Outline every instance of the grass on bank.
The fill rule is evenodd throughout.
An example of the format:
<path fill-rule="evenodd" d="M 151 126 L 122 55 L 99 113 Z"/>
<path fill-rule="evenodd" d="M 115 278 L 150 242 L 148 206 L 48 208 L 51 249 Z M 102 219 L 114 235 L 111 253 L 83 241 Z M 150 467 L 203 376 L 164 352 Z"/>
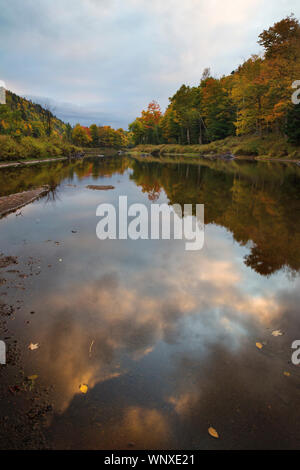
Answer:
<path fill-rule="evenodd" d="M 64 141 L 57 137 L 47 138 L 43 138 L 23 137 L 16 139 L 7 135 L 0 135 L 0 161 L 5 162 L 12 162 L 21 160 L 50 158 L 53 157 L 70 156 L 74 153 L 80 151 L 81 149 L 70 143 Z"/>
<path fill-rule="evenodd" d="M 300 148 L 288 143 L 285 137 L 279 136 L 270 135 L 263 137 L 253 136 L 229 137 L 223 140 L 215 141 L 209 144 L 199 145 L 182 145 L 172 144 L 150 145 L 139 145 L 132 149 L 130 153 L 150 153 L 159 151 L 160 155 L 167 154 L 188 154 L 209 155 L 224 154 L 229 152 L 236 156 L 243 156 L 260 157 L 276 159 L 286 159 L 295 160 L 300 159 Z"/>

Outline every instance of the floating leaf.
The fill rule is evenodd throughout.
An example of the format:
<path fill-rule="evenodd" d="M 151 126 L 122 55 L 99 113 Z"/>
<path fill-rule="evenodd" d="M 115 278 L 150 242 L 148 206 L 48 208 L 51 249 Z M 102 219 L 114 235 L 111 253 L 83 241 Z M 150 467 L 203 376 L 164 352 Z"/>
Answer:
<path fill-rule="evenodd" d="M 86 384 L 81 384 L 79 387 L 80 391 L 85 394 L 87 393 L 88 389 L 88 385 Z"/>
<path fill-rule="evenodd" d="M 272 330 L 272 335 L 276 337 L 281 336 L 284 334 L 280 331 L 282 330 L 274 330 L 273 332 Z"/>
<path fill-rule="evenodd" d="M 258 349 L 262 349 L 263 347 L 262 343 L 258 342 L 256 342 L 256 346 Z"/>
<path fill-rule="evenodd" d="M 33 350 L 31 351 L 38 349 L 39 347 L 39 343 L 35 343 L 34 345 L 34 343 L 30 343 L 28 347 L 28 349 Z"/>
<path fill-rule="evenodd" d="M 208 428 L 208 433 L 213 437 L 217 439 L 219 438 L 219 435 L 215 428 L 211 427 Z"/>

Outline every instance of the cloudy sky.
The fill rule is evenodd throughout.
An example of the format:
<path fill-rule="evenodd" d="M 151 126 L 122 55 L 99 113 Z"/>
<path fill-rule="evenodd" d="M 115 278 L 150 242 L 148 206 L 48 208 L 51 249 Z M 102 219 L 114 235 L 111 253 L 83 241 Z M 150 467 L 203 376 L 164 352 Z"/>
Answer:
<path fill-rule="evenodd" d="M 5 81 L 7 88 L 23 96 L 28 96 L 41 103 L 49 102 L 59 117 L 72 123 L 80 122 L 87 125 L 92 123 L 109 124 L 116 128 L 121 126 L 125 128 L 152 99 L 158 100 L 164 110 L 170 97 L 182 83 L 193 85 L 197 84 L 205 67 L 209 67 L 215 76 L 229 73 L 251 54 L 261 51 L 256 41 L 259 33 L 292 12 L 300 18 L 300 0 L 90 0 L 0 0 L 0 80 Z"/>

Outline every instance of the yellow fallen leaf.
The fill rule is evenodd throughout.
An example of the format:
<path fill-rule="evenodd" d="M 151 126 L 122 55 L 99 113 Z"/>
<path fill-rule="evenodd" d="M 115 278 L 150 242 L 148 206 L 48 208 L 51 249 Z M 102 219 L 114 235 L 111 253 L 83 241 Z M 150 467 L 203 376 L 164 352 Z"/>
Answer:
<path fill-rule="evenodd" d="M 259 341 L 258 343 L 257 341 L 256 346 L 258 349 L 262 349 L 263 347 L 263 346 Z"/>
<path fill-rule="evenodd" d="M 39 344 L 37 342 L 36 344 L 30 343 L 28 347 L 28 349 L 33 350 L 35 350 L 39 348 Z"/>
<path fill-rule="evenodd" d="M 284 370 L 284 375 L 288 377 L 291 375 L 289 372 L 285 371 Z"/>
<path fill-rule="evenodd" d="M 88 385 L 84 384 L 81 384 L 79 387 L 80 391 L 85 394 L 86 392 L 87 394 L 88 389 Z"/>
<path fill-rule="evenodd" d="M 219 435 L 217 431 L 213 427 L 209 427 L 208 429 L 208 433 L 213 437 L 217 439 L 219 438 Z"/>
<path fill-rule="evenodd" d="M 32 375 L 27 377 L 29 378 L 27 379 L 32 380 L 36 380 L 38 377 L 38 375 Z"/>

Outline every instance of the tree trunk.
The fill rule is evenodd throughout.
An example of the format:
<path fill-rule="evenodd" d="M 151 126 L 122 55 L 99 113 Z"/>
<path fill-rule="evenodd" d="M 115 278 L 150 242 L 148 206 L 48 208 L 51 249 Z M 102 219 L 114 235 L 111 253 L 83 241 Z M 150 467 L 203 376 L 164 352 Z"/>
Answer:
<path fill-rule="evenodd" d="M 190 144 L 190 131 L 188 127 L 187 129 L 187 142 L 189 146 Z"/>
<path fill-rule="evenodd" d="M 199 136 L 199 143 L 201 146 L 203 142 L 202 139 L 202 124 L 200 120 Z"/>

